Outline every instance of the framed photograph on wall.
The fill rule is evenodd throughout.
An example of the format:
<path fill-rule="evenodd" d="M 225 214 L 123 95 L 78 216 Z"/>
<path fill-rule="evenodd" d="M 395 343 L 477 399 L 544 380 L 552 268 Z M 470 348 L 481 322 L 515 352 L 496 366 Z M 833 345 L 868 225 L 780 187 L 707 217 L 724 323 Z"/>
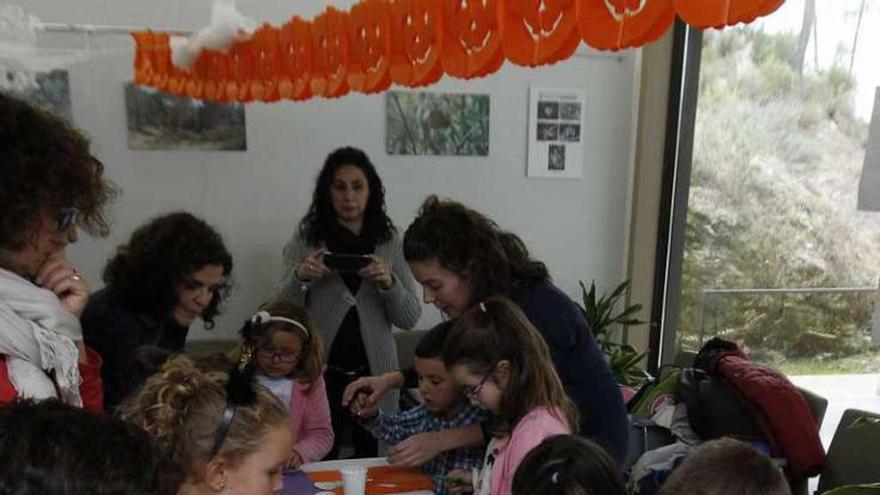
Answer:
<path fill-rule="evenodd" d="M 489 132 L 490 98 L 488 94 L 440 93 L 417 91 L 387 91 L 386 96 L 386 152 L 390 155 L 436 155 L 459 156 L 487 156 L 489 152 Z"/>
<path fill-rule="evenodd" d="M 46 72 L 37 72 L 33 78 L 34 85 L 21 90 L 8 90 L 9 94 L 25 100 L 37 107 L 54 114 L 64 119 L 69 123 L 74 124 L 72 113 L 69 77 L 67 70 L 58 69 Z"/>
<path fill-rule="evenodd" d="M 530 88 L 529 129 L 527 177 L 579 178 L 583 176 L 585 107 L 585 91 L 577 89 Z"/>
<path fill-rule="evenodd" d="M 244 106 L 240 103 L 214 103 L 168 94 L 146 86 L 135 86 L 129 82 L 125 84 L 125 103 L 128 127 L 129 148 L 135 150 L 196 150 L 247 151 L 247 143 Z"/>

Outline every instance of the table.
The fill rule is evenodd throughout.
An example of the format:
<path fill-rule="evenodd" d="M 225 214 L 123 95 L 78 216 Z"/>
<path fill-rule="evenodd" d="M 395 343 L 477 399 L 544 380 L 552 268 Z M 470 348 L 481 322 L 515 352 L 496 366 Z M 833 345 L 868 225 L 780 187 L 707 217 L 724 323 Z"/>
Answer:
<path fill-rule="evenodd" d="M 344 467 L 354 467 L 381 468 L 390 466 L 385 457 L 371 458 L 316 462 L 304 465 L 301 470 L 285 473 L 282 495 L 314 495 L 322 490 L 314 486 L 311 476 L 320 478 L 328 476 L 328 471 L 337 471 Z M 434 495 L 432 491 L 424 490 L 417 491 L 383 492 L 387 495 Z M 343 493 L 341 488 L 336 491 L 337 495 Z M 368 494 L 371 484 L 368 480 Z M 428 481 L 427 475 L 422 475 Z"/>

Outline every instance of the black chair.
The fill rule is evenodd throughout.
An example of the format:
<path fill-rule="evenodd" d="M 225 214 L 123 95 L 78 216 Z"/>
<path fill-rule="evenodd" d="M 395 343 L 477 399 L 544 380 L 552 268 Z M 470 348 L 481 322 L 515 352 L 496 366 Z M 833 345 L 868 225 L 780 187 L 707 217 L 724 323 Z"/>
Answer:
<path fill-rule="evenodd" d="M 817 426 L 817 430 L 821 428 L 828 405 L 828 400 L 808 390 L 798 387 L 798 389 L 802 394 L 810 409 Z M 809 489 L 809 478 L 802 478 L 791 483 L 791 489 L 792 495 L 808 495 Z"/>
<path fill-rule="evenodd" d="M 838 425 L 828 451 L 826 466 L 820 475 L 817 493 L 823 493 L 828 490 L 844 485 L 880 483 L 880 414 L 854 409 L 847 409 Z"/>

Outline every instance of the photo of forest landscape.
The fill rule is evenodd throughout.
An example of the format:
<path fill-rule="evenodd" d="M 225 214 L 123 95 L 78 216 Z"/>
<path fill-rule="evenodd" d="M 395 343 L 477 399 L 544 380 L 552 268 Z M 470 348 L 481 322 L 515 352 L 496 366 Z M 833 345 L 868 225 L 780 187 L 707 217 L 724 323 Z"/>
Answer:
<path fill-rule="evenodd" d="M 244 105 L 237 103 L 220 104 L 166 94 L 152 88 L 135 86 L 130 83 L 125 84 L 125 97 L 129 142 L 129 148 L 137 150 L 174 149 L 244 151 L 247 147 Z"/>
<path fill-rule="evenodd" d="M 64 70 L 55 70 L 48 72 L 40 72 L 35 75 L 36 86 L 20 92 L 10 91 L 9 93 L 30 102 L 37 107 L 61 117 L 69 123 L 73 123 L 68 71 Z"/>
<path fill-rule="evenodd" d="M 386 152 L 391 155 L 444 155 L 487 156 L 489 152 L 489 121 L 490 99 L 488 94 L 466 94 L 389 91 L 386 95 Z"/>
<path fill-rule="evenodd" d="M 880 373 L 880 348 L 871 342 L 871 324 L 880 273 L 880 213 L 856 211 L 857 186 L 865 155 L 869 117 L 856 110 L 860 56 L 871 61 L 871 49 L 854 45 L 852 33 L 862 28 L 859 14 L 842 17 L 847 24 L 839 42 L 819 25 L 818 43 L 836 43 L 836 56 L 824 63 L 813 50 L 814 20 L 809 0 L 799 3 L 804 20 L 788 31 L 766 32 L 754 26 L 704 31 L 692 172 L 687 217 L 680 314 L 676 330 L 679 350 L 694 352 L 713 335 L 740 343 L 754 360 L 772 365 L 790 374 Z M 754 288 L 773 288 L 780 292 L 751 293 Z M 854 10 L 858 14 L 859 2 L 850 2 Z"/>

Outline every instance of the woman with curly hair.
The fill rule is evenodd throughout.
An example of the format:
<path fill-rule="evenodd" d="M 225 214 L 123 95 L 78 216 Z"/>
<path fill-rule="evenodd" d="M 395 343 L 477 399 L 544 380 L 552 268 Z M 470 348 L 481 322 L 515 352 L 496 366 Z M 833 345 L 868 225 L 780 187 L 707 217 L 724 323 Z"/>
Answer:
<path fill-rule="evenodd" d="M 567 392 L 578 408 L 581 420 L 580 433 L 600 444 L 619 462 L 623 462 L 627 454 L 628 420 L 620 392 L 607 361 L 597 346 L 581 309 L 552 282 L 545 264 L 532 258 L 522 240 L 513 233 L 503 230 L 493 221 L 481 213 L 457 202 L 430 196 L 424 202 L 416 218 L 406 231 L 404 238 L 404 254 L 416 278 L 422 284 L 425 302 L 432 303 L 449 318 L 458 318 L 470 308 L 492 296 L 504 296 L 515 302 L 547 342 L 553 362 Z M 419 464 L 443 450 L 461 447 L 457 442 L 473 442 L 475 438 L 464 435 L 461 439 L 444 432 L 447 436 L 413 438 L 398 446 L 398 451 L 391 453 L 392 459 L 403 464 Z M 376 377 L 365 378 L 349 387 L 344 397 L 349 400 L 357 390 L 370 390 L 373 398 L 379 397 L 387 390 L 404 385 L 404 374 L 398 372 Z M 412 382 L 411 371 L 407 374 L 407 381 Z"/>
<path fill-rule="evenodd" d="M 300 223 L 298 231 L 284 248 L 284 266 L 280 297 L 307 307 L 328 348 L 326 380 L 336 440 L 330 459 L 336 456 L 344 428 L 352 428 L 356 457 L 376 456 L 377 446 L 371 435 L 355 425 L 347 409 L 341 406 L 342 391 L 347 384 L 358 377 L 398 369 L 398 358 L 391 330 L 392 325 L 408 330 L 416 324 L 421 314 L 421 307 L 411 273 L 403 257 L 401 242 L 385 209 L 384 188 L 373 164 L 364 152 L 356 148 L 346 147 L 333 151 L 327 158 L 317 178 L 310 209 Z M 366 265 L 345 267 L 332 264 L 328 253 L 352 255 L 349 259 L 363 259 Z M 383 411 L 397 411 L 397 393 L 389 395 L 383 403 Z"/>
<path fill-rule="evenodd" d="M 213 327 L 220 303 L 228 292 L 228 281 L 234 265 L 219 233 L 204 221 L 188 213 L 176 212 L 158 217 L 135 230 L 128 242 L 120 247 L 104 269 L 103 277 L 106 287 L 95 294 L 82 315 L 86 342 L 104 358 L 103 374 L 106 409 L 114 408 L 140 385 L 143 377 L 135 368 L 137 351 L 145 346 L 154 346 L 170 352 L 182 352 L 189 328 L 196 318 L 201 318 L 207 328 Z"/>
<path fill-rule="evenodd" d="M 103 164 L 90 153 L 88 139 L 64 121 L 11 96 L 0 94 L 0 403 L 22 397 L 37 399 L 58 398 L 67 404 L 101 410 L 100 357 L 84 346 L 79 319 L 89 297 L 89 286 L 65 258 L 67 244 L 77 241 L 77 226 L 94 235 L 105 235 L 108 231 L 104 208 L 116 193 L 115 187 L 103 178 Z"/>
<path fill-rule="evenodd" d="M 211 495 L 223 493 L 255 495 L 268 495 L 279 493 L 283 483 L 283 469 L 293 446 L 293 438 L 286 408 L 267 388 L 253 385 L 253 355 L 240 356 L 239 362 L 228 372 L 196 366 L 188 358 L 181 356 L 172 359 L 164 365 L 160 372 L 150 377 L 136 395 L 121 407 L 122 418 L 146 430 L 158 444 L 160 460 L 158 495 Z"/>

